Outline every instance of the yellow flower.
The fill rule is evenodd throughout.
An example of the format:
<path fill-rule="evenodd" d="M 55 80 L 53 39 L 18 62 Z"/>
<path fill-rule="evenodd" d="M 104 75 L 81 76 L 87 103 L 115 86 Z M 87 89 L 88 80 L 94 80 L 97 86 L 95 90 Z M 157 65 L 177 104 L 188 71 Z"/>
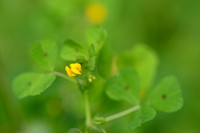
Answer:
<path fill-rule="evenodd" d="M 107 16 L 107 11 L 105 7 L 101 3 L 97 3 L 97 2 L 95 3 L 91 3 L 86 9 L 85 14 L 87 19 L 93 24 L 98 25 L 105 21 L 105 20 Z"/>
<path fill-rule="evenodd" d="M 81 74 L 81 65 L 78 63 L 72 63 L 74 64 L 70 64 L 70 69 L 67 65 L 65 68 L 66 71 L 69 77 L 73 78 L 76 77 L 76 76 Z"/>

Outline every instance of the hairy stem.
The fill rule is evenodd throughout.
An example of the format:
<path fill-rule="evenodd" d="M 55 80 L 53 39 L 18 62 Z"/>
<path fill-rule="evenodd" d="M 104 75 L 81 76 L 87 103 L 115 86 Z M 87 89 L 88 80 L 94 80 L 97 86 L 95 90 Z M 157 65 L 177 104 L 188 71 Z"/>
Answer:
<path fill-rule="evenodd" d="M 129 114 L 139 109 L 140 109 L 140 105 L 137 105 L 133 107 L 119 113 L 106 117 L 105 120 L 107 122 L 121 117 Z"/>
<path fill-rule="evenodd" d="M 90 106 L 88 96 L 88 92 L 86 91 L 84 91 L 83 95 L 84 95 L 85 109 L 86 123 L 87 128 L 88 127 L 92 125 L 91 117 Z"/>

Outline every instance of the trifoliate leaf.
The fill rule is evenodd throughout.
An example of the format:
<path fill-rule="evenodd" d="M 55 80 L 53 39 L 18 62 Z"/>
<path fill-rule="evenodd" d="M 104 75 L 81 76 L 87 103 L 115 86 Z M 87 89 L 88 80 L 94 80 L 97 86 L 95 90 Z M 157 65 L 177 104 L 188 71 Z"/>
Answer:
<path fill-rule="evenodd" d="M 131 67 L 127 67 L 122 69 L 121 69 L 119 74 L 112 77 L 108 80 L 106 87 L 106 93 L 111 99 L 116 100 L 123 100 L 129 103 L 135 105 L 133 104 L 138 104 L 138 103 L 140 99 L 140 92 L 139 81 L 139 77 L 135 69 Z"/>
<path fill-rule="evenodd" d="M 137 127 L 140 126 L 141 126 L 141 124 L 153 119 L 154 119 L 155 115 L 156 117 L 156 112 L 153 108 L 146 106 L 142 106 L 136 113 L 135 111 L 135 115 L 134 117 L 129 123 L 127 126 L 127 130 L 132 130 Z"/>
<path fill-rule="evenodd" d="M 176 111 L 181 108 L 183 104 L 183 100 L 179 83 L 178 82 L 175 77 L 170 76 L 163 79 L 155 88 L 150 95 L 148 102 L 156 109 L 160 111 L 167 112 L 172 112 Z"/>
<path fill-rule="evenodd" d="M 93 44 L 95 48 L 96 53 L 98 53 L 101 49 L 106 39 L 106 37 L 107 35 L 105 30 L 101 27 L 95 26 L 97 27 L 92 27 L 88 29 L 86 33 L 87 37 L 87 38 L 89 45 L 92 45 Z"/>
<path fill-rule="evenodd" d="M 70 39 L 69 39 L 67 40 L 66 40 L 64 45 L 61 50 L 61 54 L 60 55 L 63 60 L 68 61 L 78 61 L 76 60 L 81 59 L 88 60 L 89 54 L 88 56 L 88 51 L 81 45 Z"/>
<path fill-rule="evenodd" d="M 29 72 L 31 73 L 26 73 L 22 74 L 15 78 L 13 85 L 14 91 L 17 96 L 17 97 L 22 98 L 27 96 L 31 96 L 40 94 L 41 93 L 49 87 L 53 82 L 56 78 L 56 76 L 52 74 L 35 73 L 33 73 Z"/>
<path fill-rule="evenodd" d="M 120 54 L 117 60 L 117 66 L 120 68 L 127 66 L 131 66 L 135 67 L 139 74 L 141 81 L 141 89 L 145 89 L 144 90 L 148 89 L 151 85 L 155 75 L 158 62 L 158 58 L 154 51 L 145 45 L 144 45 L 140 44 L 142 45 L 137 45 L 131 50 L 126 51 Z"/>
<path fill-rule="evenodd" d="M 51 39 L 48 39 L 32 44 L 30 48 L 30 54 L 31 58 L 45 70 L 50 71 L 52 71 L 54 69 L 56 61 L 57 55 L 57 47 L 56 43 L 52 40 Z"/>

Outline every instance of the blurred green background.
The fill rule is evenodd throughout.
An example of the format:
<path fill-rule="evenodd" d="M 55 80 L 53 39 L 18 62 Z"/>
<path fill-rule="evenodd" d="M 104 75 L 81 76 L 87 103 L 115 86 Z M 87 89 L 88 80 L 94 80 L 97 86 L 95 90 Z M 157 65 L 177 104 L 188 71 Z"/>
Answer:
<path fill-rule="evenodd" d="M 47 37 L 53 37 L 57 42 L 60 48 L 66 38 L 71 38 L 79 42 L 83 42 L 85 29 L 91 25 L 86 19 L 84 12 L 87 5 L 93 1 L 87 0 L 0 0 L 0 133 L 66 133 L 71 127 L 82 127 L 84 123 L 84 107 L 81 94 L 76 86 L 69 82 L 59 78 L 56 81 L 49 89 L 40 95 L 23 99 L 17 99 L 12 90 L 12 80 L 19 74 L 23 72 L 40 70 L 30 59 L 28 53 L 29 45 L 36 40 L 40 40 Z M 200 0 L 103 0 L 99 0 L 107 9 L 108 16 L 103 25 L 106 29 L 108 34 L 107 40 L 102 52 L 110 53 L 112 56 L 129 49 L 134 45 L 138 43 L 144 43 L 156 51 L 159 57 L 159 64 L 156 77 L 155 82 L 159 81 L 162 77 L 169 75 L 175 75 L 178 79 L 181 85 L 184 99 L 184 105 L 182 109 L 174 113 L 168 114 L 162 113 L 158 113 L 154 120 L 146 123 L 132 132 L 145 133 L 155 132 L 156 133 L 200 133 L 200 125 L 200 86 L 199 82 L 200 76 Z M 97 113 L 110 113 L 113 106 L 118 105 L 106 97 L 103 91 L 104 82 L 100 79 L 95 84 L 96 90 L 93 89 L 94 94 L 90 94 L 91 98 L 93 115 Z M 109 133 L 119 133 L 123 132 L 123 124 L 116 120 L 107 126 L 106 128 Z M 65 73 L 64 68 L 65 63 L 58 58 L 57 70 Z"/>

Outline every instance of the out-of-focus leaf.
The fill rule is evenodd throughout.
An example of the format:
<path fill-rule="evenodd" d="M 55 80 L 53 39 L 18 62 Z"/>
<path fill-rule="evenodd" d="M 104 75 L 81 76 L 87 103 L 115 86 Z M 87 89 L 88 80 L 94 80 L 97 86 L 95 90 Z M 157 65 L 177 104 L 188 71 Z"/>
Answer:
<path fill-rule="evenodd" d="M 138 72 L 140 76 L 141 83 L 141 89 L 145 89 L 144 90 L 148 89 L 151 85 L 154 78 L 158 62 L 158 58 L 154 51 L 145 45 L 137 45 L 131 50 L 129 50 L 124 52 L 119 55 L 117 62 L 117 66 L 120 68 L 124 67 L 125 66 L 134 66 Z"/>
<path fill-rule="evenodd" d="M 96 64 L 98 65 L 96 65 L 99 75 L 100 73 L 100 76 L 104 78 L 108 78 L 111 74 L 112 61 L 113 57 L 112 50 L 110 47 L 103 47 L 99 54 L 97 58 Z"/>
<path fill-rule="evenodd" d="M 14 83 L 13 81 L 13 86 L 15 94 L 20 98 L 24 98 L 22 97 L 37 95 L 41 93 L 49 87 L 53 82 L 56 78 L 56 76 L 52 74 L 35 73 L 33 73 L 29 72 L 31 73 L 26 73 L 22 74 L 15 78 Z"/>
<path fill-rule="evenodd" d="M 90 47 L 89 51 L 90 55 L 90 57 L 91 57 L 95 56 L 96 52 L 95 54 L 95 48 L 93 44 L 91 44 Z"/>
<path fill-rule="evenodd" d="M 94 56 L 90 58 L 88 62 L 90 70 L 94 70 L 96 61 L 96 57 Z"/>
<path fill-rule="evenodd" d="M 48 71 L 52 71 L 54 69 L 56 61 L 57 55 L 57 46 L 55 42 L 53 40 L 49 39 L 45 39 L 45 40 L 32 44 L 30 48 L 30 55 L 32 59 L 44 69 Z"/>
<path fill-rule="evenodd" d="M 156 108 L 155 109 L 165 112 L 172 112 L 176 111 L 181 108 L 183 104 L 183 100 L 181 92 L 179 83 L 178 82 L 175 77 L 170 76 L 165 78 L 155 87 L 155 88 L 151 94 L 149 98 L 149 101 L 152 106 Z"/>
<path fill-rule="evenodd" d="M 106 93 L 111 99 L 116 100 L 123 100 L 133 105 L 138 104 L 138 103 L 140 99 L 140 92 L 139 81 L 139 77 L 136 71 L 133 67 L 126 67 L 121 69 L 119 75 L 116 75 L 110 78 L 107 83 L 106 86 Z"/>
<path fill-rule="evenodd" d="M 96 52 L 97 53 L 100 51 L 106 39 L 107 34 L 106 33 L 106 32 L 103 27 L 94 26 L 96 27 L 92 27 L 88 29 L 86 33 L 87 37 L 87 38 L 89 45 L 93 44 Z"/>
<path fill-rule="evenodd" d="M 137 127 L 140 126 L 141 126 L 141 124 L 150 120 L 154 119 L 155 115 L 156 117 L 156 112 L 153 108 L 146 106 L 142 106 L 141 109 L 136 112 L 135 115 L 134 119 L 130 121 L 130 122 L 127 126 L 127 130 L 132 130 Z"/>
<path fill-rule="evenodd" d="M 61 54 L 60 55 L 63 60 L 68 61 L 75 61 L 79 59 L 83 59 L 87 60 L 89 56 L 88 53 L 88 51 L 81 45 L 72 40 L 68 39 L 69 40 L 66 40 L 64 45 L 61 50 Z"/>

